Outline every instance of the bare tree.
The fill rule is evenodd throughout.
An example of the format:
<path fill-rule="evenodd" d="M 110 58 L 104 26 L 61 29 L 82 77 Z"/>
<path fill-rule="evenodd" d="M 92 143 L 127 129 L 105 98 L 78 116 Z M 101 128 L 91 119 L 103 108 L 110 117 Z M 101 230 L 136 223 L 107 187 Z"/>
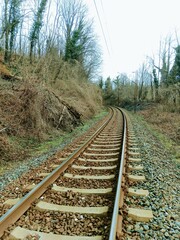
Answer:
<path fill-rule="evenodd" d="M 92 26 L 92 22 L 87 19 L 87 9 L 85 5 L 81 1 L 73 0 L 64 0 L 60 7 L 60 11 L 62 15 L 62 29 L 64 45 L 64 57 L 65 61 L 73 62 L 74 63 L 77 61 L 82 67 L 82 72 L 83 70 L 85 75 L 89 78 L 93 75 L 93 73 L 99 66 L 101 62 L 100 52 L 95 35 L 94 35 Z"/>
<path fill-rule="evenodd" d="M 138 81 L 138 100 L 142 100 L 146 98 L 148 91 L 148 89 L 147 89 L 150 84 L 152 79 L 151 70 L 149 65 L 148 62 L 144 62 L 137 71 L 136 73 L 136 77 Z"/>
<path fill-rule="evenodd" d="M 36 43 L 38 42 L 39 38 L 40 31 L 42 27 L 43 21 L 43 14 L 45 10 L 46 6 L 48 0 L 41 0 L 40 4 L 36 13 L 35 14 L 33 24 L 31 29 L 29 38 L 30 42 L 30 50 L 29 54 L 31 64 L 32 62 L 32 57 L 34 48 Z"/>
<path fill-rule="evenodd" d="M 167 36 L 162 42 L 162 40 L 160 41 L 159 54 L 158 59 L 159 57 L 158 65 L 155 64 L 155 60 L 153 61 L 154 67 L 155 68 L 158 70 L 157 79 L 159 79 L 160 83 L 166 85 L 164 86 L 168 86 L 169 82 L 169 75 L 172 64 L 174 57 L 174 50 L 172 46 L 173 40 L 171 35 L 169 36 Z"/>
<path fill-rule="evenodd" d="M 22 17 L 20 13 L 20 9 L 22 1 L 23 0 L 4 0 L 4 14 L 3 18 L 4 18 L 2 29 L 2 37 L 4 36 L 5 45 L 4 43 L 5 48 L 4 55 L 4 60 L 5 62 L 9 62 L 10 61 L 13 49 L 14 49 L 16 36 L 18 31 L 18 27 L 20 22 L 21 17 Z"/>

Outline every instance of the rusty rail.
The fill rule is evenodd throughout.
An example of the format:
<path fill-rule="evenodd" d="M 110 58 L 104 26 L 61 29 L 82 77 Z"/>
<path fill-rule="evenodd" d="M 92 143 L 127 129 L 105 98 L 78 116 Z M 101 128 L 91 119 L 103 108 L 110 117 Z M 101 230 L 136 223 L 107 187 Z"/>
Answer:
<path fill-rule="evenodd" d="M 117 189 L 116 190 L 116 195 L 115 199 L 113 212 L 112 217 L 111 225 L 110 229 L 109 240 L 115 240 L 116 238 L 116 236 L 118 221 L 119 207 L 121 195 L 122 181 L 123 173 L 125 158 L 126 144 L 127 126 L 127 122 L 126 117 L 122 110 L 120 109 L 119 109 L 121 112 L 123 116 L 123 131 L 122 142 L 122 146 L 120 160 L 120 165 L 118 177 Z"/>
<path fill-rule="evenodd" d="M 69 165 L 73 162 L 75 158 L 79 156 L 81 152 L 85 150 L 97 135 L 102 131 L 112 118 L 114 114 L 114 110 L 112 109 L 111 108 L 110 116 L 96 132 L 80 147 L 73 153 L 61 164 L 45 178 L 27 194 L 20 200 L 9 210 L 0 218 L 0 237 L 2 236 L 4 232 L 10 225 L 14 223 L 24 214 L 34 201 L 38 198 L 46 191 L 47 187 L 55 181 L 63 171 L 65 171 Z"/>

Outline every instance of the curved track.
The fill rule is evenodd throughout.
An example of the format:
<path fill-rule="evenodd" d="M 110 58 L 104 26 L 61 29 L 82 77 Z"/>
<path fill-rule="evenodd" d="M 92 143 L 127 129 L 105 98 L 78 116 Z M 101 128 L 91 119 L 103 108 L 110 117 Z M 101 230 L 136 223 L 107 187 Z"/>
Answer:
<path fill-rule="evenodd" d="M 93 240 L 110 239 L 112 240 L 116 238 L 117 228 L 121 230 L 121 220 L 119 216 L 119 202 L 121 202 L 123 173 L 124 171 L 125 157 L 127 138 L 126 140 L 127 130 L 126 117 L 122 111 L 114 108 L 104 120 L 100 127 L 94 132 L 87 136 L 82 143 L 78 143 L 78 148 L 73 150 L 73 152 L 64 160 L 56 158 L 56 164 L 52 163 L 42 172 L 37 174 L 37 179 L 33 178 L 34 185 L 32 185 L 32 179 L 26 184 L 28 193 L 23 196 L 19 199 L 15 199 L 13 203 L 6 202 L 5 205 L 15 205 L 8 210 L 0 219 L 0 236 L 4 239 L 50 239 L 73 240 Z"/>

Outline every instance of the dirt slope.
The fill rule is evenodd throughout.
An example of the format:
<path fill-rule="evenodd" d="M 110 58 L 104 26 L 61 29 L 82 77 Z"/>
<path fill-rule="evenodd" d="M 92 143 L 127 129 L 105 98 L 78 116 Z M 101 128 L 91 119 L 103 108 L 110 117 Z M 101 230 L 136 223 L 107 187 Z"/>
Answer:
<path fill-rule="evenodd" d="M 89 82 L 79 82 L 72 79 L 65 82 L 61 80 L 52 86 L 52 85 L 38 79 L 17 79 L 11 78 L 12 75 L 5 65 L 0 64 L 0 156 L 1 160 L 9 161 L 12 159 L 22 158 L 26 153 L 26 149 L 19 146 L 19 140 L 24 139 L 32 141 L 34 138 L 37 141 L 41 141 L 55 134 L 59 134 L 63 131 L 70 131 L 77 126 L 83 123 L 84 120 L 90 118 L 102 108 L 102 101 L 100 93 L 96 85 Z"/>

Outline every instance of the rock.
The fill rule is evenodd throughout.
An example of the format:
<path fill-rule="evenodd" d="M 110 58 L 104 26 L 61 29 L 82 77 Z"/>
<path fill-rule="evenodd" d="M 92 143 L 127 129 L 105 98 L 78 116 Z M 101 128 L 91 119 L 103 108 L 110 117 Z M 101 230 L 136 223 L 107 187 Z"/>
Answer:
<path fill-rule="evenodd" d="M 143 228 L 143 229 L 147 231 L 148 229 L 149 231 L 149 226 L 148 225 L 144 225 Z"/>
<path fill-rule="evenodd" d="M 128 233 L 129 231 L 130 233 L 133 228 L 133 226 L 132 225 L 128 225 L 127 229 Z"/>
<path fill-rule="evenodd" d="M 150 202 L 148 200 L 144 203 L 148 206 L 150 205 Z"/>
<path fill-rule="evenodd" d="M 180 222 L 178 221 L 176 221 L 174 222 L 177 227 L 180 227 Z"/>
<path fill-rule="evenodd" d="M 138 222 L 135 226 L 135 231 L 139 231 L 143 230 L 143 229 Z"/>

